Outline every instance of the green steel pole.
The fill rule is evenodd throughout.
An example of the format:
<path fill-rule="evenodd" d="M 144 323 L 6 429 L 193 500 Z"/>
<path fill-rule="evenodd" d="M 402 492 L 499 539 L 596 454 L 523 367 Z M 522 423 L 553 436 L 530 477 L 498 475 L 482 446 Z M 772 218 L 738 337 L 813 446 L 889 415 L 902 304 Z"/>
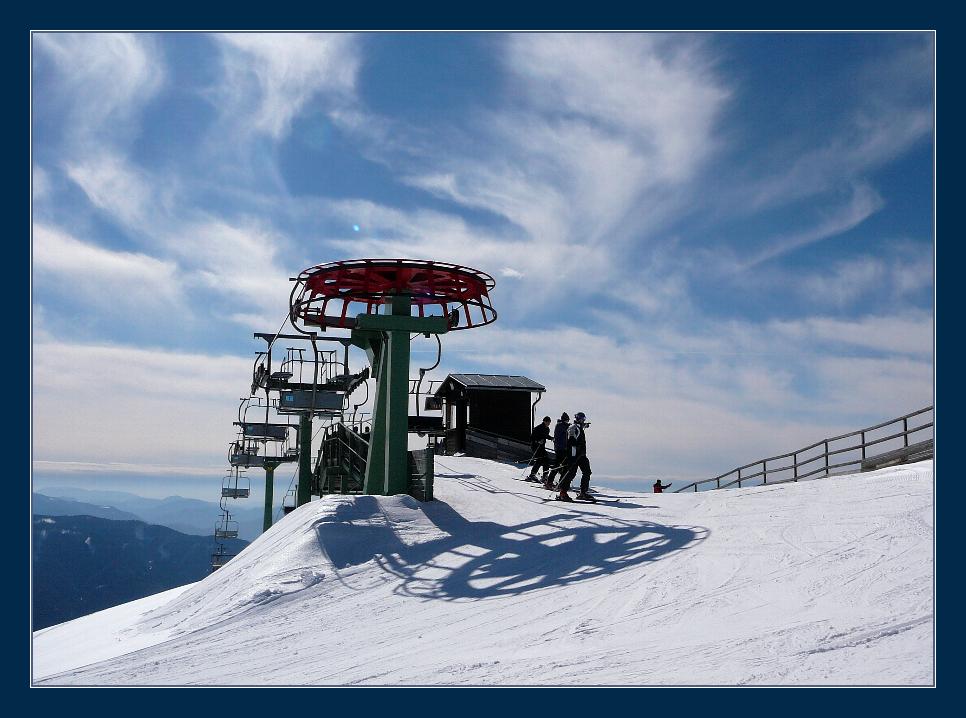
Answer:
<path fill-rule="evenodd" d="M 274 481 L 274 473 L 276 466 L 274 463 L 265 463 L 264 467 L 266 480 L 265 489 L 264 517 L 263 520 L 263 532 L 267 531 L 272 525 L 272 512 Z"/>
<path fill-rule="evenodd" d="M 296 507 L 300 506 L 311 501 L 311 483 L 313 474 L 311 465 L 312 453 L 312 416 L 306 411 L 300 415 L 299 426 L 299 476 L 297 488 Z"/>
<path fill-rule="evenodd" d="M 367 459 L 364 493 L 374 495 L 385 495 L 385 447 L 386 428 L 385 419 L 387 407 L 388 387 L 387 375 L 388 359 L 385 342 L 374 339 L 371 344 L 374 350 L 374 357 L 377 364 L 375 368 L 376 394 L 371 420 L 371 429 Z"/>
<path fill-rule="evenodd" d="M 407 494 L 409 473 L 408 462 L 409 367 L 410 363 L 410 331 L 404 330 L 389 331 L 388 361 L 386 422 L 385 495 Z M 411 313 L 411 298 L 405 295 L 393 297 L 391 307 L 393 317 L 409 317 Z"/>

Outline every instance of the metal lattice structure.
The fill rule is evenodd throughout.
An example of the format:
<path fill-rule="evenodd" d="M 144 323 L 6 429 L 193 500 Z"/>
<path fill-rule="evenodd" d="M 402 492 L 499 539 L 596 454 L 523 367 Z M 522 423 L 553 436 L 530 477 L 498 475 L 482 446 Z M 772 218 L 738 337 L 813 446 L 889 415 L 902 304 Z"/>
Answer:
<path fill-rule="evenodd" d="M 485 326 L 498 318 L 489 296 L 496 283 L 489 274 L 464 266 L 445 262 L 402 259 L 357 259 L 320 264 L 302 271 L 296 278 L 290 301 L 290 320 L 294 327 L 351 329 L 350 343 L 366 351 L 377 386 L 365 467 L 364 493 L 389 495 L 406 493 L 410 475 L 408 462 L 410 338 L 412 334 L 440 335 L 451 331 Z"/>
<path fill-rule="evenodd" d="M 444 316 L 450 319 L 449 331 L 486 325 L 496 320 L 497 315 L 488 295 L 496 283 L 489 274 L 463 266 L 444 262 L 401 259 L 360 259 L 325 263 L 308 268 L 298 275 L 290 304 L 293 322 L 297 319 L 307 325 L 340 328 L 355 328 L 357 314 L 374 314 L 394 297 L 407 296 L 419 317 Z"/>

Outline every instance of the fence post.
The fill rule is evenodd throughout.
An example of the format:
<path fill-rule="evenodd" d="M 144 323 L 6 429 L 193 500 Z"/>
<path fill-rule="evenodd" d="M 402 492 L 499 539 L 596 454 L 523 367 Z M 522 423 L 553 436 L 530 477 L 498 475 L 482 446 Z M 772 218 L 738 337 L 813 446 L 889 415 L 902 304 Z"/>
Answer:
<path fill-rule="evenodd" d="M 828 441 L 824 441 L 825 453 L 825 459 L 826 477 L 830 476 L 829 475 L 829 445 Z"/>
<path fill-rule="evenodd" d="M 862 460 L 866 460 L 866 437 L 864 429 L 861 433 L 861 456 Z"/>
<path fill-rule="evenodd" d="M 796 483 L 798 476 L 798 471 L 797 452 L 793 452 L 793 478 Z"/>
<path fill-rule="evenodd" d="M 763 484 L 767 484 L 767 460 L 763 460 L 762 462 L 763 468 Z"/>
<path fill-rule="evenodd" d="M 908 433 L 908 417 L 903 418 L 904 440 L 904 446 L 907 447 L 909 446 Z"/>
<path fill-rule="evenodd" d="M 737 469 L 737 483 L 739 488 L 741 488 L 741 468 Z"/>

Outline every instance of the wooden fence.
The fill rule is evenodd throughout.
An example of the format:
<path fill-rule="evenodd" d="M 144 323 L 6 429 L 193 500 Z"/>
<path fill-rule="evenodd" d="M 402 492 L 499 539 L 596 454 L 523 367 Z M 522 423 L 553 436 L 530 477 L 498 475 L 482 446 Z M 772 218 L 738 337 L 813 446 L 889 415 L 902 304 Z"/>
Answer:
<path fill-rule="evenodd" d="M 715 477 L 693 482 L 675 491 L 675 493 L 691 490 L 698 492 L 700 488 L 715 489 L 746 485 L 777 484 L 833 475 L 833 471 L 850 467 L 850 471 L 840 471 L 836 473 L 850 473 L 856 470 L 865 471 L 933 457 L 933 407 L 929 406 L 901 417 L 857 431 L 825 439 L 793 452 L 752 462 Z M 914 434 L 916 441 L 909 441 Z"/>

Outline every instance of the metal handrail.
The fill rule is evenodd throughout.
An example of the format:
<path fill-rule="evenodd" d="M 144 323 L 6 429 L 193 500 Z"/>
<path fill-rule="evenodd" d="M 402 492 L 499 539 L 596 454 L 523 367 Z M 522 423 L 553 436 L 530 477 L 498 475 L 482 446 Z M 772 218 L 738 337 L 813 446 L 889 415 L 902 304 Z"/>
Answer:
<path fill-rule="evenodd" d="M 712 478 L 695 481 L 675 491 L 677 493 L 692 489 L 697 492 L 699 486 L 715 482 L 715 489 L 721 489 L 736 485 L 741 488 L 741 483 L 761 477 L 763 484 L 769 484 L 768 476 L 791 470 L 795 473 L 791 479 L 771 480 L 772 484 L 791 482 L 810 477 L 823 472 L 828 476 L 831 470 L 862 463 L 867 460 L 866 449 L 881 443 L 903 437 L 905 446 L 909 447 L 909 435 L 934 427 L 934 422 L 930 421 L 912 428 L 908 426 L 908 419 L 933 411 L 933 405 L 911 413 L 860 430 L 821 440 L 798 450 L 751 462 Z M 898 423 L 902 422 L 903 430 L 896 433 L 866 441 L 865 437 L 867 433 Z M 833 464 L 829 462 L 829 457 L 861 449 L 862 454 L 860 459 Z M 833 449 L 829 447 L 831 443 L 856 436 L 861 437 L 860 443 Z M 824 452 L 800 461 L 798 455 L 824 445 Z M 800 473 L 799 468 L 824 459 L 824 465 L 806 473 Z M 792 463 L 777 467 L 769 468 L 768 463 L 792 457 Z M 760 471 L 742 476 L 742 472 L 760 466 Z M 724 484 L 720 481 L 736 474 L 736 478 Z"/>

